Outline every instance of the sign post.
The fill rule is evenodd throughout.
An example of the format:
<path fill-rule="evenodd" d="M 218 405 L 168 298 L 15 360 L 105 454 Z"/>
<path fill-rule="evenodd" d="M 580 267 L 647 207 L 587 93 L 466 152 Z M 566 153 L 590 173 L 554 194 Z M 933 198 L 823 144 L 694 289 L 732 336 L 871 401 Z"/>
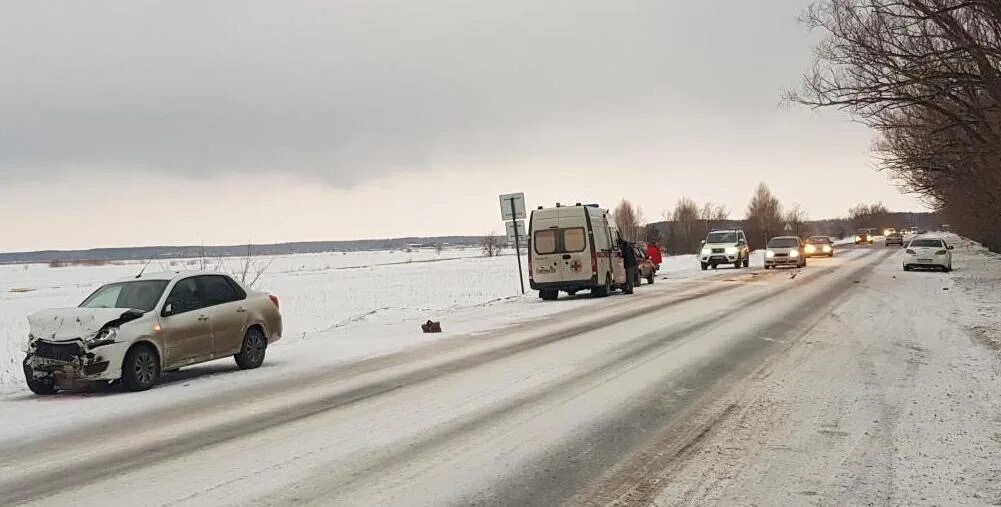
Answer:
<path fill-rule="evenodd" d="M 526 217 L 524 193 L 516 193 L 514 194 L 504 194 L 499 196 L 502 219 L 507 224 L 509 241 L 513 237 L 513 241 L 515 246 L 521 292 L 524 296 L 525 292 L 522 265 L 520 255 L 520 243 L 525 231 L 524 220 Z"/>

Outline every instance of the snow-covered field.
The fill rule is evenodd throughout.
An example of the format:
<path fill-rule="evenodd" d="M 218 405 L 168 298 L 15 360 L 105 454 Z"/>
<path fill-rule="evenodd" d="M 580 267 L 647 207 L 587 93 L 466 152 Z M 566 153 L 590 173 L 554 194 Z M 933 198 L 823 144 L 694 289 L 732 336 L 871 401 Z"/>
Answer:
<path fill-rule="evenodd" d="M 480 308 L 520 299 L 516 260 L 512 254 L 486 259 L 477 248 L 447 249 L 437 254 L 432 250 L 330 253 L 287 256 L 258 260 L 272 264 L 255 288 L 279 295 L 286 333 L 273 351 L 295 347 L 298 343 L 309 341 L 313 350 L 322 350 L 321 355 L 311 354 L 310 360 L 322 362 L 382 353 L 442 336 L 423 336 L 417 324 L 428 319 L 445 320 L 445 337 L 457 331 L 486 330 L 511 317 L 527 315 L 522 309 L 515 313 L 476 311 Z M 132 262 L 114 265 L 52 268 L 44 264 L 0 265 L 0 392 L 22 389 L 23 378 L 20 364 L 26 344 L 27 328 L 26 315 L 41 309 L 75 306 L 100 284 L 137 274 L 143 264 Z M 661 276 L 692 276 L 699 267 L 694 255 L 666 257 Z M 194 260 L 155 262 L 147 269 L 154 271 L 191 269 L 199 263 Z M 240 259 L 226 259 L 223 271 L 237 269 Z"/>
<path fill-rule="evenodd" d="M 381 312 L 357 318 L 323 318 L 326 305 L 310 282 L 295 281 L 306 262 L 285 260 L 265 283 L 299 304 L 285 313 L 321 324 L 274 346 L 263 369 L 236 372 L 231 360 L 199 365 L 167 375 L 158 387 L 144 393 L 94 392 L 37 398 L 13 380 L 0 393 L 0 489 L 11 503 L 83 505 L 99 495 L 106 505 L 156 504 L 167 505 L 265 504 L 386 505 L 497 503 L 527 505 L 636 503 L 655 504 L 865 505 L 986 504 L 1001 502 L 996 456 L 1001 455 L 997 414 L 1001 412 L 999 353 L 993 344 L 999 333 L 1001 258 L 955 237 L 954 273 L 901 271 L 902 249 L 880 245 L 846 248 L 833 259 L 812 259 L 805 269 L 764 271 L 756 254 L 750 270 L 701 271 L 692 256 L 669 259 L 656 286 L 642 286 L 634 296 L 564 298 L 554 303 L 518 296 L 514 257 L 473 258 L 406 264 L 354 262 L 341 269 L 323 264 L 316 284 L 346 283 L 342 274 L 372 266 L 371 279 L 406 277 L 433 281 L 457 298 L 425 309 L 406 306 L 407 288 Z M 428 317 L 442 320 L 446 333 L 423 336 L 416 324 Z M 481 273 L 496 293 L 464 287 L 472 270 Z M 367 290 L 366 277 L 357 278 L 352 289 Z M 364 297 L 392 299 L 376 291 Z"/>

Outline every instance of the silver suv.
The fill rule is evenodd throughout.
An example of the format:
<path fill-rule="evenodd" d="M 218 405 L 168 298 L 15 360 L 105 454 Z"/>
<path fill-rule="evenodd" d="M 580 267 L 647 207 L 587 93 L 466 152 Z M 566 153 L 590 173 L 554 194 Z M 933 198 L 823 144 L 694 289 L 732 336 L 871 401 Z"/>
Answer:
<path fill-rule="evenodd" d="M 703 242 L 700 254 L 701 270 L 707 270 L 710 266 L 715 269 L 722 264 L 733 264 L 735 268 L 749 267 L 749 249 L 744 230 L 717 230 L 709 233 Z"/>

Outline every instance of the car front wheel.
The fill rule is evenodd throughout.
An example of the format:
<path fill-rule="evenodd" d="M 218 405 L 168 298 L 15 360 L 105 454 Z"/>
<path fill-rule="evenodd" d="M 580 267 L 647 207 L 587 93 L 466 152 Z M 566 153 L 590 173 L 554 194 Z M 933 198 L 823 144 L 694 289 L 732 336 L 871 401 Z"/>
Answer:
<path fill-rule="evenodd" d="M 255 327 L 247 331 L 240 352 L 234 356 L 236 363 L 240 369 L 254 369 L 260 367 L 263 363 L 265 358 L 267 346 L 267 339 L 261 330 Z"/>
<path fill-rule="evenodd" d="M 124 360 L 122 382 L 126 389 L 130 391 L 144 391 L 150 389 L 157 381 L 161 372 L 159 358 L 154 348 L 147 344 L 138 344 L 129 350 Z"/>

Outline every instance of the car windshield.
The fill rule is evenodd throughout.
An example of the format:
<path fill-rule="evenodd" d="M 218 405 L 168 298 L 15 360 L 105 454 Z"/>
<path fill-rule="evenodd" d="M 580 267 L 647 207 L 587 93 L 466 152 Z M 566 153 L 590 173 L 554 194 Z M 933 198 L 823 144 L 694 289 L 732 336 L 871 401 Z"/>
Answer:
<path fill-rule="evenodd" d="M 799 246 L 799 240 L 795 238 L 774 238 L 770 240 L 767 246 L 770 248 L 795 248 Z"/>
<path fill-rule="evenodd" d="M 734 232 L 712 232 L 707 236 L 706 243 L 737 243 L 737 234 Z"/>
<path fill-rule="evenodd" d="M 825 237 L 812 237 L 807 240 L 807 242 L 812 243 L 828 243 L 830 242 L 829 238 Z"/>
<path fill-rule="evenodd" d="M 943 245 L 942 241 L 937 239 L 918 239 L 911 241 L 910 246 L 913 247 L 942 247 Z"/>
<path fill-rule="evenodd" d="M 133 309 L 148 312 L 154 309 L 168 283 L 166 280 L 143 280 L 109 284 L 101 287 L 87 298 L 79 307 L 84 308 L 112 308 Z"/>

